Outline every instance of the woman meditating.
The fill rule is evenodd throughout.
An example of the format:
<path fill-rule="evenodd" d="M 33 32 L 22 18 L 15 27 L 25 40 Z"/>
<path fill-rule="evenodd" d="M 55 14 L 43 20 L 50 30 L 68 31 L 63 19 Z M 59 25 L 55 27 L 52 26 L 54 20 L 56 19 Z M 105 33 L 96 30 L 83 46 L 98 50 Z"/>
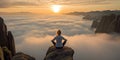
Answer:
<path fill-rule="evenodd" d="M 61 32 L 62 31 L 58 30 L 55 37 L 53 38 L 52 42 L 57 49 L 59 49 L 63 48 L 67 41 L 62 35 L 61 37 Z M 64 42 L 62 44 L 62 40 L 64 40 Z M 56 42 L 55 43 L 55 41 L 56 41 Z"/>

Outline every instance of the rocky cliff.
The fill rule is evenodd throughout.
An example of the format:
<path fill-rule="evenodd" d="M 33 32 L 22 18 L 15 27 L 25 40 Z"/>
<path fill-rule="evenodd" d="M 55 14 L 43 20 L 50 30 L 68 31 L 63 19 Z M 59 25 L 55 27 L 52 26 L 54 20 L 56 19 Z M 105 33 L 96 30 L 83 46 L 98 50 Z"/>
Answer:
<path fill-rule="evenodd" d="M 74 50 L 72 48 L 68 47 L 65 46 L 63 49 L 57 49 L 53 46 L 51 46 L 50 48 L 49 46 L 48 52 L 47 50 L 46 57 L 45 56 L 44 60 L 73 60 L 73 58 Z"/>
<path fill-rule="evenodd" d="M 93 21 L 92 27 L 96 28 L 95 34 L 96 33 L 115 33 L 113 32 L 117 33 L 120 33 L 120 15 L 111 14 L 109 15 L 103 16 L 101 20 L 100 21 L 100 22 Z"/>
<path fill-rule="evenodd" d="M 100 22 L 101 21 L 95 20 L 92 22 L 91 28 L 97 28 Z"/>
<path fill-rule="evenodd" d="M 4 22 L 3 18 L 0 17 L 0 60 L 34 60 L 36 59 L 26 54 L 22 53 L 16 53 L 15 46 L 14 38 L 11 32 L 12 31 L 7 31 L 7 27 Z"/>
<path fill-rule="evenodd" d="M 15 49 L 15 45 L 13 36 L 11 32 L 12 31 L 7 31 L 7 27 L 4 22 L 3 18 L 0 17 L 0 46 L 3 52 L 3 56 L 4 60 L 11 60 L 12 56 L 14 56 L 16 52 Z M 1 57 L 0 59 L 2 59 Z"/>

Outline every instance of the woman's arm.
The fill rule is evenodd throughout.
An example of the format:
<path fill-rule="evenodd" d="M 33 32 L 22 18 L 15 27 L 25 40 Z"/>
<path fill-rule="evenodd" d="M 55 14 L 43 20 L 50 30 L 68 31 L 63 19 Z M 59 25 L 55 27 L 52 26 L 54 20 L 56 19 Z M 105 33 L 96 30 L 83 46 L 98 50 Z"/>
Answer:
<path fill-rule="evenodd" d="M 68 40 L 63 37 L 64 42 L 63 43 L 63 47 L 66 43 L 67 41 Z"/>
<path fill-rule="evenodd" d="M 68 40 L 63 37 L 63 40 L 66 41 Z"/>
<path fill-rule="evenodd" d="M 56 44 L 55 41 L 56 38 L 54 37 L 51 41 L 55 47 Z"/>

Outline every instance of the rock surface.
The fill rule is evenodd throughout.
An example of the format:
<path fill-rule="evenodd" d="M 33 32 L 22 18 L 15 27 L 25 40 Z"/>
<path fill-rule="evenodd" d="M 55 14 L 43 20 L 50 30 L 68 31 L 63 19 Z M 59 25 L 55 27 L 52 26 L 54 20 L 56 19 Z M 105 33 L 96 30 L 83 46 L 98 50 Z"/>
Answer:
<path fill-rule="evenodd" d="M 12 31 L 7 31 L 7 27 L 4 22 L 3 18 L 0 17 L 0 46 L 2 47 L 6 47 L 11 51 L 12 55 L 12 56 L 16 53 L 15 49 L 15 45 L 13 36 L 11 32 Z"/>
<path fill-rule="evenodd" d="M 8 31 L 8 36 L 7 37 L 9 42 L 8 45 L 8 49 L 11 50 L 12 54 L 13 57 L 16 53 L 15 46 L 14 38 L 11 31 Z"/>
<path fill-rule="evenodd" d="M 11 32 L 12 31 L 7 31 L 7 27 L 4 22 L 3 18 L 0 17 L 0 60 L 34 60 L 36 59 L 26 54 L 22 53 L 17 53 L 16 55 L 15 45 L 14 38 Z"/>
<path fill-rule="evenodd" d="M 4 22 L 3 18 L 0 17 L 0 47 L 1 47 L 4 58 L 4 60 L 11 60 L 12 56 L 14 56 L 16 52 L 15 49 L 15 45 L 13 36 L 11 32 L 12 31 L 7 31 L 7 27 Z M 1 59 L 1 58 L 0 57 L 0 59 Z"/>
<path fill-rule="evenodd" d="M 2 19 L 0 16 L 0 45 L 1 47 L 6 46 L 7 46 L 7 29 L 5 24 L 4 23 L 3 17 Z"/>
<path fill-rule="evenodd" d="M 94 20 L 91 26 L 91 28 L 97 28 L 99 24 L 99 21 L 98 20 Z"/>
<path fill-rule="evenodd" d="M 73 60 L 73 58 L 74 50 L 72 48 L 68 47 L 65 46 L 63 49 L 57 49 L 53 46 L 51 46 L 50 48 L 49 46 L 48 52 L 47 50 L 46 57 L 45 56 L 44 60 Z"/>
<path fill-rule="evenodd" d="M 15 56 L 13 56 L 12 60 L 35 60 L 35 58 L 28 55 L 21 52 L 18 53 L 17 52 Z"/>
<path fill-rule="evenodd" d="M 97 25 L 96 29 L 95 33 L 115 33 L 113 32 L 118 33 L 120 33 L 120 15 L 110 14 L 112 15 L 103 16 L 100 22 L 99 24 L 98 22 L 98 27 Z"/>

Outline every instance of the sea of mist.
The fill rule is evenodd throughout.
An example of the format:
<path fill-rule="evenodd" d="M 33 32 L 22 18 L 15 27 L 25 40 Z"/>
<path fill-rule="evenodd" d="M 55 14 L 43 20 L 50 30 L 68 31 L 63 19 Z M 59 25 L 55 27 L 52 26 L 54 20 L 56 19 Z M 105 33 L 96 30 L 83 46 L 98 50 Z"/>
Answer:
<path fill-rule="evenodd" d="M 13 35 L 14 35 L 16 48 L 17 52 L 23 52 L 30 55 L 34 57 L 38 60 L 43 60 L 48 48 L 53 45 L 52 44 L 50 41 L 51 41 L 55 35 L 57 30 L 60 29 L 62 30 L 62 33 L 63 35 L 68 41 L 66 45 L 74 49 L 75 53 L 74 56 L 74 60 L 120 60 L 120 35 L 118 34 L 104 34 L 106 33 L 100 34 L 95 34 L 93 30 L 90 28 L 92 23 L 92 21 L 90 20 L 85 20 L 81 18 L 84 16 L 64 15 L 23 15 L 13 15 L 15 14 L 9 15 L 9 14 L 7 15 L 1 15 L 1 17 L 3 17 L 8 28 L 8 30 L 12 31 Z"/>

